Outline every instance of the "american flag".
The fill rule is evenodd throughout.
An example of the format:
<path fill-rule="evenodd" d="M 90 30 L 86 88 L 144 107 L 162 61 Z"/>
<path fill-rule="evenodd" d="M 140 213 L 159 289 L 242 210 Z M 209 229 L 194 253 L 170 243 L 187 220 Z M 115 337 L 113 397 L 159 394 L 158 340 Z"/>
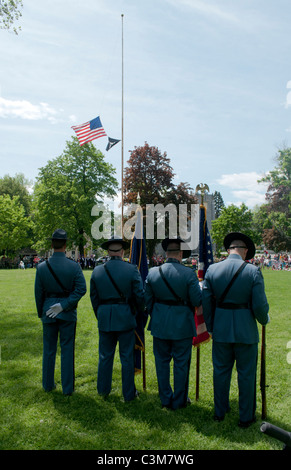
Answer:
<path fill-rule="evenodd" d="M 198 278 L 200 282 L 203 281 L 206 271 L 209 265 L 213 263 L 213 256 L 211 239 L 207 225 L 206 212 L 205 206 L 201 205 L 200 208 L 199 238 L 199 251 L 198 274 Z M 193 337 L 193 345 L 198 346 L 203 343 L 208 341 L 210 337 L 207 331 L 206 325 L 204 320 L 202 308 L 198 308 L 195 314 L 195 321 L 197 333 L 197 337 Z"/>
<path fill-rule="evenodd" d="M 80 145 L 81 146 L 88 142 L 92 141 L 93 140 L 107 135 L 105 132 L 100 120 L 99 116 L 94 119 L 83 124 L 75 126 L 72 126 L 72 128 L 75 132 L 79 141 Z"/>
<path fill-rule="evenodd" d="M 143 234 L 143 215 L 142 208 L 139 207 L 136 214 L 137 216 L 134 235 L 131 242 L 130 258 L 130 262 L 137 265 L 141 275 L 143 283 L 144 283 L 148 273 L 148 269 L 145 240 Z M 135 374 L 140 373 L 142 368 L 141 361 L 141 351 L 145 356 L 145 339 L 144 330 L 147 320 L 147 314 L 142 311 L 137 311 L 136 318 L 137 325 L 135 331 L 136 340 L 135 347 Z M 143 365 L 143 388 L 146 389 L 145 380 L 145 362 Z"/>

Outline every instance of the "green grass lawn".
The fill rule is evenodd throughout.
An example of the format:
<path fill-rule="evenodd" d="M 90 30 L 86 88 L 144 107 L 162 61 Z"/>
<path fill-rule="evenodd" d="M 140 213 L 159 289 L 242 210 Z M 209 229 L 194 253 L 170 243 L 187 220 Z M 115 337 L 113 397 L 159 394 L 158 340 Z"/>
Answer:
<path fill-rule="evenodd" d="M 118 353 L 115 358 L 112 392 L 106 400 L 97 395 L 96 386 L 98 351 L 98 336 L 97 323 L 90 304 L 89 291 L 79 303 L 75 358 L 76 372 L 76 392 L 70 397 L 63 396 L 60 381 L 60 358 L 58 353 L 56 368 L 57 390 L 46 394 L 41 387 L 42 353 L 42 325 L 36 314 L 34 299 L 34 285 L 35 270 L 0 270 L 0 345 L 1 349 L 0 378 L 0 449 L 13 450 L 88 450 L 233 450 L 282 449 L 283 444 L 261 432 L 261 399 L 259 387 L 259 363 L 258 368 L 257 401 L 257 422 L 247 429 L 238 428 L 238 392 L 235 369 L 232 376 L 231 395 L 231 411 L 221 423 L 213 421 L 213 400 L 211 346 L 210 342 L 201 347 L 200 380 L 200 399 L 195 401 L 195 381 L 196 351 L 193 349 L 189 394 L 193 405 L 175 412 L 165 409 L 161 409 L 155 372 L 151 335 L 146 331 L 146 391 L 143 391 L 141 374 L 136 377 L 136 386 L 141 393 L 137 399 L 129 403 L 124 403 L 121 391 L 121 371 Z M 267 421 L 291 432 L 291 366 L 287 360 L 287 344 L 291 339 L 291 309 L 290 304 L 291 272 L 264 270 L 266 290 L 270 306 L 271 323 L 267 326 Z M 85 271 L 88 289 L 91 272 Z"/>

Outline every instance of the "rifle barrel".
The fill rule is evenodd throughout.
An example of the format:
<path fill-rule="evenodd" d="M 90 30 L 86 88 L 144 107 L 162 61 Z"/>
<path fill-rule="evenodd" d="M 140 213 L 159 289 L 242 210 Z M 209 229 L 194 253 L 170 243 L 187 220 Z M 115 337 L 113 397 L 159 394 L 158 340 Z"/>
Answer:
<path fill-rule="evenodd" d="M 286 447 L 291 450 L 291 433 L 267 422 L 263 422 L 260 428 L 262 432 L 286 444 Z"/>

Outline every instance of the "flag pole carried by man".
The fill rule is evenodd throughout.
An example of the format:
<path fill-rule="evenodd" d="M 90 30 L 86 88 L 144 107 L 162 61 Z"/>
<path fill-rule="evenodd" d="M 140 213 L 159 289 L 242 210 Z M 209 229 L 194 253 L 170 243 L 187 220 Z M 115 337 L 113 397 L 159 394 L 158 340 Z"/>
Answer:
<path fill-rule="evenodd" d="M 137 210 L 134 236 L 131 241 L 130 256 L 130 262 L 138 267 L 143 283 L 143 285 L 148 274 L 148 267 L 145 240 L 143 234 L 143 214 L 142 209 L 140 206 L 140 198 L 138 194 L 138 202 L 139 206 Z M 145 350 L 145 338 L 144 329 L 147 319 L 147 315 L 144 310 L 138 309 L 136 316 L 137 325 L 135 331 L 136 338 L 135 349 L 135 373 L 140 373 L 142 368 L 143 374 L 143 389 L 146 390 L 146 373 Z"/>
<path fill-rule="evenodd" d="M 208 268 L 213 262 L 213 257 L 211 240 L 207 224 L 207 211 L 204 205 L 204 193 L 209 190 L 208 184 L 201 184 L 196 186 L 196 191 L 201 191 L 201 199 L 199 223 L 199 248 L 198 271 L 198 277 L 200 284 L 204 279 L 205 274 Z M 201 307 L 195 311 L 195 321 L 197 333 L 197 336 L 193 338 L 193 345 L 196 349 L 196 400 L 199 399 L 200 375 L 200 346 L 210 340 L 210 336 L 207 330 L 203 314 L 203 308 Z"/>

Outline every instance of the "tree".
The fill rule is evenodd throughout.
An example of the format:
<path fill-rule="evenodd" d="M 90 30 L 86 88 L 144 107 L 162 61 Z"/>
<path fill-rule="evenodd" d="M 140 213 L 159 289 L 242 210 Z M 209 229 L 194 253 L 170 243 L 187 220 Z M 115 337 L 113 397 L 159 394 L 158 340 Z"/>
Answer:
<path fill-rule="evenodd" d="M 118 185 L 114 176 L 115 170 L 111 164 L 104 162 L 104 156 L 91 142 L 80 147 L 77 137 L 73 137 L 71 141 L 67 142 L 63 154 L 49 162 L 45 167 L 41 168 L 34 191 L 35 220 L 39 239 L 37 247 L 48 248 L 47 239 L 56 228 L 62 228 L 66 230 L 70 239 L 70 243 L 78 247 L 81 254 L 84 254 L 84 247 L 90 237 L 92 221 L 91 210 L 94 205 L 106 196 L 113 197 Z"/>
<path fill-rule="evenodd" d="M 213 195 L 214 202 L 215 216 L 217 219 L 220 215 L 222 210 L 225 206 L 223 199 L 220 192 L 216 191 L 215 191 Z"/>
<path fill-rule="evenodd" d="M 167 156 L 166 152 L 162 155 L 160 151 L 157 147 L 150 147 L 147 142 L 143 147 L 135 147 L 135 150 L 131 152 L 130 158 L 124 172 L 124 203 L 129 204 L 136 201 L 139 192 L 141 201 L 146 204 L 161 202 L 167 204 L 169 201 L 169 196 L 174 187 L 173 181 L 174 175 L 172 167 L 170 165 L 170 160 Z"/>
<path fill-rule="evenodd" d="M 22 16 L 21 9 L 23 6 L 22 0 L 0 0 L 0 29 L 5 29 L 9 30 L 16 21 Z M 13 30 L 15 34 L 18 34 L 18 31 L 22 29 L 14 27 Z"/>
<path fill-rule="evenodd" d="M 25 246 L 29 243 L 29 232 L 31 228 L 31 220 L 26 216 L 24 207 L 17 196 L 12 198 L 8 195 L 0 195 L 0 251 L 7 256 L 9 256 Z"/>
<path fill-rule="evenodd" d="M 197 203 L 197 197 L 192 193 L 192 189 L 188 183 L 181 183 L 176 186 L 173 181 L 174 177 L 173 169 L 170 164 L 170 160 L 167 156 L 166 152 L 162 153 L 157 147 L 151 146 L 145 141 L 145 145 L 140 147 L 135 147 L 128 161 L 128 165 L 125 169 L 124 178 L 124 204 L 137 203 L 138 193 L 140 196 L 141 206 L 145 209 L 148 204 L 154 205 L 161 204 L 165 207 L 170 204 L 174 204 L 177 208 L 179 204 L 192 204 Z M 155 230 L 155 235 L 153 239 L 146 239 L 147 251 L 150 261 L 156 245 L 158 241 Z"/>
<path fill-rule="evenodd" d="M 31 206 L 32 198 L 28 191 L 28 187 L 32 186 L 32 182 L 25 178 L 24 174 L 20 173 L 12 177 L 8 175 L 4 175 L 4 177 L 0 179 L 0 195 L 9 195 L 11 199 L 15 196 L 18 196 L 20 204 L 22 204 L 25 210 L 25 214 L 28 216 L 31 211 Z"/>
<path fill-rule="evenodd" d="M 249 236 L 253 239 L 254 243 L 260 243 L 260 238 L 254 226 L 253 219 L 253 214 L 244 203 L 239 207 L 232 205 L 222 208 L 221 214 L 218 219 L 212 221 L 212 225 L 211 234 L 213 240 L 217 246 L 217 252 L 223 247 L 223 242 L 225 237 L 227 233 L 232 232 L 239 232 L 244 233 Z"/>
<path fill-rule="evenodd" d="M 262 224 L 263 236 L 263 241 L 267 248 L 277 251 L 286 250 L 291 250 L 291 148 L 285 148 L 279 151 L 275 158 L 278 165 L 258 182 L 268 182 L 269 184 L 266 195 L 267 203 L 260 207 L 260 213 L 264 215 L 264 219 Z"/>

